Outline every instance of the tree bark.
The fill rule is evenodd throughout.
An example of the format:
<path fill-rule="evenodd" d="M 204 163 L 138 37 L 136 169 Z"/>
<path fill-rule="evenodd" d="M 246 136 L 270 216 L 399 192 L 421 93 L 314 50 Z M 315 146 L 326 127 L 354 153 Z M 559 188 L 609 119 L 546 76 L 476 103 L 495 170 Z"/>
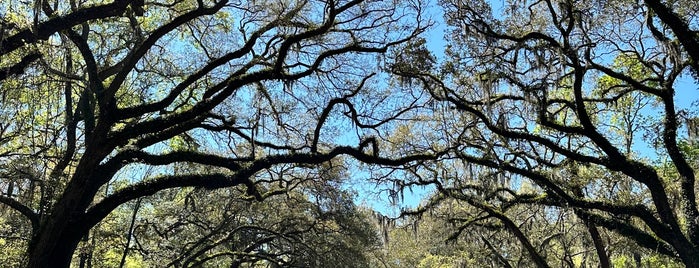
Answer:
<path fill-rule="evenodd" d="M 97 175 L 95 171 L 100 162 L 110 151 L 100 147 L 101 142 L 95 142 L 93 147 L 87 149 L 84 156 L 78 166 L 74 175 L 65 189 L 62 195 L 55 205 L 44 217 L 41 221 L 38 230 L 34 235 L 29 245 L 29 267 L 69 267 L 73 253 L 82 238 L 92 228 L 92 224 L 84 221 L 85 212 L 99 189 L 101 176 Z"/>

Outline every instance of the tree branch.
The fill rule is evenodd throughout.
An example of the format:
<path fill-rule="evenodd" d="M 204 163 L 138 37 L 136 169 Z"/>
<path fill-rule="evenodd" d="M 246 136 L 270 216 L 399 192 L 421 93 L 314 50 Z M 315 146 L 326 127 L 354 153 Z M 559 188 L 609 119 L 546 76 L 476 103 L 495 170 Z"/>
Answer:
<path fill-rule="evenodd" d="M 33 52 L 23 57 L 18 63 L 17 63 L 12 66 L 8 67 L 0 68 L 0 82 L 8 77 L 15 75 L 22 74 L 28 65 L 40 58 L 41 54 L 37 52 Z"/>
<path fill-rule="evenodd" d="M 329 161 L 340 155 L 349 155 L 364 163 L 391 166 L 400 166 L 415 161 L 434 160 L 445 153 L 415 155 L 394 159 L 364 154 L 362 145 L 358 148 L 346 147 L 338 147 L 326 154 L 294 154 L 274 155 L 251 161 L 233 173 L 229 174 L 198 174 L 165 176 L 145 181 L 135 184 L 116 192 L 89 208 L 84 218 L 88 229 L 108 215 L 113 209 L 126 202 L 142 197 L 151 195 L 162 190 L 181 187 L 202 187 L 210 189 L 214 189 L 239 185 L 247 185 L 248 193 L 260 200 L 266 197 L 257 192 L 255 184 L 251 179 L 259 171 L 281 164 L 318 164 Z M 152 157 L 152 160 L 165 160 L 162 158 Z M 171 155 L 182 157 L 187 154 L 175 154 Z"/>
<path fill-rule="evenodd" d="M 53 18 L 39 24 L 33 29 L 28 29 L 22 30 L 15 34 L 5 39 L 0 39 L 0 55 L 4 55 L 28 44 L 32 44 L 42 40 L 46 40 L 52 35 L 63 30 L 72 28 L 74 26 L 93 20 L 117 16 L 123 14 L 128 4 L 135 0 L 116 0 L 109 4 L 102 5 L 84 8 L 70 13 L 66 15 Z"/>
<path fill-rule="evenodd" d="M 38 229 L 39 225 L 39 215 L 30 208 L 21 203 L 13 198 L 2 195 L 0 195 L 0 203 L 4 204 L 18 212 L 24 216 L 30 221 L 32 228 L 34 232 Z"/>

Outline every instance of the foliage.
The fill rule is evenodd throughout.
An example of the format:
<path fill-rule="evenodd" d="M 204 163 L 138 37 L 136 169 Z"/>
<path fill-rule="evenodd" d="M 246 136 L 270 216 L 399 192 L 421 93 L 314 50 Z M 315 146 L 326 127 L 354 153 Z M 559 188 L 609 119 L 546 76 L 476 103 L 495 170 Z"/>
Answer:
<path fill-rule="evenodd" d="M 699 213 L 696 176 L 699 126 L 696 107 L 685 105 L 682 98 L 692 94 L 684 85 L 699 82 L 699 3 L 687 0 L 601 1 L 557 0 L 515 1 L 439 0 L 447 27 L 445 57 L 436 57 L 431 42 L 421 35 L 430 26 L 424 1 L 301 0 L 277 1 L 178 0 L 20 1 L 0 2 L 0 195 L 0 245 L 5 253 L 0 260 L 10 265 L 36 267 L 150 266 L 441 267 L 499 266 L 506 267 L 699 267 Z M 395 204 L 407 189 L 428 185 L 436 190 L 418 207 L 395 219 L 356 207 L 350 185 L 366 177 Z"/>
<path fill-rule="evenodd" d="M 363 261 L 363 254 L 378 246 L 376 231 L 359 209 L 352 204 L 351 196 L 344 192 L 337 192 L 336 188 L 328 188 L 326 192 L 310 194 L 302 190 L 296 190 L 283 195 L 271 196 L 262 203 L 239 197 L 245 194 L 235 189 L 206 190 L 199 188 L 186 188 L 161 192 L 156 195 L 138 200 L 138 207 L 121 207 L 115 211 L 94 230 L 93 239 L 100 242 L 83 241 L 82 248 L 92 253 L 91 262 L 106 267 L 118 266 L 122 255 L 126 249 L 126 263 L 139 263 L 137 267 L 238 267 L 274 265 L 285 267 L 367 267 L 367 261 Z M 127 247 L 125 234 L 131 234 L 132 238 Z M 133 230 L 129 232 L 130 220 L 135 220 Z M 137 218 L 129 217 L 135 211 Z M 331 197 L 329 202 L 319 201 Z"/>
<path fill-rule="evenodd" d="M 465 212 L 445 216 L 446 221 L 458 225 L 452 239 L 480 234 L 484 239 L 469 244 L 491 251 L 487 255 L 504 266 L 571 267 L 627 265 L 634 266 L 663 259 L 672 266 L 675 261 L 691 268 L 699 265 L 699 219 L 693 150 L 687 146 L 684 124 L 696 111 L 691 107 L 680 107 L 678 97 L 690 94 L 680 81 L 693 80 L 686 74 L 697 73 L 698 46 L 696 2 L 678 1 L 672 5 L 658 1 L 507 1 L 498 8 L 486 1 L 446 1 L 440 1 L 448 26 L 446 58 L 438 72 L 428 70 L 394 71 L 405 80 L 419 81 L 434 99 L 441 116 L 433 118 L 444 139 L 412 141 L 414 147 L 453 148 L 440 162 L 424 162 L 412 169 L 410 179 L 395 179 L 399 188 L 419 184 L 434 184 L 438 191 L 421 208 L 408 214 L 422 214 L 458 203 Z"/>
<path fill-rule="evenodd" d="M 272 259 L 302 266 L 329 256 L 347 258 L 328 245 L 346 245 L 347 253 L 356 252 L 356 246 L 371 244 L 355 215 L 353 206 L 332 202 L 348 199 L 339 192 L 315 214 L 298 210 L 311 209 L 316 197 L 298 189 L 309 181 L 323 182 L 324 177 L 305 177 L 313 168 L 348 155 L 352 161 L 397 168 L 416 160 L 436 158 L 432 153 L 396 157 L 379 155 L 375 135 L 381 135 L 401 114 L 422 105 L 422 98 L 396 98 L 393 92 L 383 92 L 386 99 L 375 100 L 377 74 L 384 69 L 383 56 L 390 49 L 413 39 L 425 30 L 421 1 L 260 1 L 194 0 L 32 1 L 11 1 L 0 2 L 0 179 L 3 227 L 3 234 L 13 233 L 17 236 L 3 237 L 3 252 L 12 252 L 7 263 L 19 263 L 31 267 L 157 265 L 170 262 L 200 261 L 201 255 L 172 255 L 176 248 L 185 250 L 191 240 L 174 241 L 161 238 L 137 224 L 141 212 L 147 211 L 145 218 L 164 217 L 165 225 L 187 220 L 199 220 L 232 228 L 268 213 L 273 206 L 291 206 L 279 218 L 257 219 L 252 231 L 231 234 L 255 237 L 276 232 L 283 235 L 273 241 L 285 249 L 305 244 L 317 254 L 306 256 L 280 254 Z M 155 200 L 171 197 L 175 200 L 191 194 L 211 206 L 235 199 L 228 211 L 215 207 L 187 215 L 185 207 Z M 211 231 L 188 225 L 175 233 L 183 238 L 198 239 Z M 273 226 L 305 213 L 298 230 L 280 230 Z M 138 254 L 129 248 L 141 235 L 154 240 L 142 244 L 151 254 Z M 329 216 L 325 209 L 334 209 L 343 207 L 342 216 Z M 388 98 L 394 98 L 391 108 L 375 108 Z M 359 240 L 342 240 L 350 237 L 339 232 L 355 232 Z M 235 219 L 215 218 L 217 214 L 241 216 Z M 339 136 L 353 129 L 357 135 Z M 212 239 L 226 235 L 212 232 Z M 285 195 L 299 204 L 280 198 Z M 302 232 L 303 236 L 284 232 Z"/>

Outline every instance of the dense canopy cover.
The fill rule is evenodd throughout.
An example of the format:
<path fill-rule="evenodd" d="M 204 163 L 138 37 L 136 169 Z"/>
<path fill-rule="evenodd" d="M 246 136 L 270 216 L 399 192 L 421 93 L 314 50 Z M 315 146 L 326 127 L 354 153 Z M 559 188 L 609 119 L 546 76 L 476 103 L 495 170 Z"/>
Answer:
<path fill-rule="evenodd" d="M 605 267 L 610 265 L 609 256 L 619 254 L 610 249 L 621 235 L 626 248 L 639 263 L 642 254 L 670 256 L 690 267 L 699 266 L 699 216 L 697 205 L 695 171 L 697 166 L 695 134 L 696 109 L 678 101 L 695 94 L 699 63 L 698 6 L 695 1 L 515 1 L 496 9 L 484 1 L 443 1 L 447 23 L 451 26 L 446 59 L 439 72 L 429 73 L 407 70 L 402 74 L 419 80 L 433 97 L 449 108 L 442 121 L 445 144 L 458 146 L 449 154 L 454 156 L 419 174 L 425 180 L 437 184 L 439 192 L 426 207 L 438 207 L 456 200 L 463 210 L 449 211 L 446 216 L 456 227 L 455 240 L 460 235 L 480 240 L 473 230 L 502 230 L 515 240 L 522 252 L 502 254 L 500 247 L 507 247 L 484 238 L 482 247 L 489 248 L 501 266 L 580 266 L 596 248 L 595 261 Z M 600 227 L 615 234 L 613 239 L 599 232 Z M 588 232 L 580 238 L 580 229 Z"/>
<path fill-rule="evenodd" d="M 330 1 L 316 0 L 256 1 L 123 0 L 105 1 L 8 1 L 0 3 L 0 242 L 3 264 L 32 267 L 219 266 L 242 267 L 470 267 L 476 265 L 519 267 L 699 266 L 699 213 L 695 172 L 699 157 L 697 111 L 691 103 L 699 75 L 699 4 L 689 0 L 601 1 L 550 0 L 522 1 L 443 0 L 438 3 L 416 1 Z M 436 190 L 417 207 L 394 220 L 356 205 L 352 183 L 392 186 L 384 197 L 398 203 L 403 192 L 425 184 Z M 443 55 L 424 38 L 440 13 L 444 21 L 446 46 Z"/>
<path fill-rule="evenodd" d="M 338 239 L 354 239 L 367 244 L 372 240 L 348 237 L 347 230 L 365 230 L 352 218 L 357 209 L 333 197 L 347 195 L 334 186 L 322 191 L 313 190 L 336 179 L 329 174 L 342 172 L 342 155 L 349 155 L 363 162 L 395 166 L 432 156 L 428 154 L 400 159 L 379 158 L 373 133 L 359 133 L 337 145 L 341 124 L 353 123 L 361 128 L 374 129 L 416 106 L 417 98 L 392 100 L 390 108 L 379 104 L 397 94 L 372 85 L 387 59 L 382 56 L 387 50 L 420 34 L 426 26 L 420 16 L 422 4 L 402 1 L 117 1 L 3 1 L 0 5 L 2 15 L 1 62 L 2 121 L 0 125 L 3 219 L 4 247 L 15 249 L 19 254 L 4 257 L 33 267 L 66 266 L 71 262 L 83 264 L 105 262 L 105 254 L 137 256 L 145 261 L 160 255 L 148 265 L 168 264 L 189 266 L 222 259 L 237 263 L 265 261 L 282 265 L 308 266 L 307 260 L 329 260 L 333 254 L 351 254 L 326 240 L 333 233 L 343 234 Z M 116 226 L 103 221 L 118 208 L 132 212 L 131 228 L 120 234 Z M 218 198 L 197 198 L 204 189 L 232 188 Z M 180 202 L 193 213 L 167 223 L 184 208 L 164 208 L 168 202 Z M 274 214 L 249 202 L 267 199 L 281 211 Z M 190 236 L 204 245 L 182 239 L 174 246 L 163 245 L 174 235 Z M 206 214 L 198 201 L 221 205 L 217 214 Z M 202 249 L 218 245 L 223 234 L 227 234 L 225 252 Z M 307 218 L 289 229 L 274 223 L 291 223 L 298 213 Z M 313 249 L 318 256 L 298 256 L 302 244 Z M 94 251 L 104 242 L 124 238 L 106 246 L 114 252 Z M 339 119 L 344 109 L 354 111 L 345 122 Z M 343 210 L 342 216 L 325 215 L 336 210 Z M 238 238 L 233 235 L 251 235 L 256 238 Z M 127 250 L 137 242 L 138 252 Z M 219 218 L 203 218 L 189 219 L 196 215 Z M 213 236 L 215 225 L 223 227 Z M 189 250 L 187 254 L 175 254 L 178 250 Z M 249 206 L 256 211 L 240 211 Z M 282 194 L 289 198 L 269 197 Z M 151 214 L 139 216 L 140 210 Z M 325 231 L 318 224 L 329 225 Z"/>

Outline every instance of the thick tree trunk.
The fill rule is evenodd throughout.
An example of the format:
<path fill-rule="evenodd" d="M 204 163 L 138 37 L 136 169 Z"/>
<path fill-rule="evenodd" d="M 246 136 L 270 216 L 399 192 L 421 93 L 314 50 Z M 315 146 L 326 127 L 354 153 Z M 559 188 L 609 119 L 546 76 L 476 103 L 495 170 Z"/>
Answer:
<path fill-rule="evenodd" d="M 73 253 L 76 248 L 77 243 L 71 243 L 75 241 L 68 241 L 67 243 L 59 247 L 54 248 L 52 252 L 46 252 L 45 255 L 41 255 L 35 254 L 30 260 L 29 267 L 70 267 L 71 262 Z M 44 252 L 43 250 L 39 249 L 35 252 Z"/>
<path fill-rule="evenodd" d="M 50 211 L 53 213 L 45 215 L 47 218 L 43 219 L 37 234 L 30 243 L 29 254 L 29 267 L 69 267 L 70 265 L 72 256 L 82 238 L 91 227 L 80 220 L 82 214 L 75 212 L 80 210 L 73 200 L 78 194 L 75 192 L 67 192 L 63 199 L 57 203 L 55 207 Z"/>
<path fill-rule="evenodd" d="M 96 129 L 93 137 L 89 139 L 89 145 L 75 170 L 59 199 L 41 221 L 38 230 L 34 235 L 29 245 L 29 267 L 70 267 L 72 256 L 80 241 L 89 231 L 93 226 L 83 220 L 84 214 L 96 195 L 99 188 L 106 179 L 104 174 L 100 174 L 98 168 L 100 161 L 106 157 L 112 148 L 104 145 L 101 140 L 94 137 L 105 137 L 109 127 L 103 124 Z"/>
<path fill-rule="evenodd" d="M 81 239 L 81 236 L 70 230 L 65 230 L 63 235 L 55 241 L 57 243 L 38 243 L 30 252 L 28 267 L 70 267 L 72 257 Z"/>
<path fill-rule="evenodd" d="M 83 234 L 74 235 L 75 233 L 82 229 L 79 222 L 74 219 L 77 203 L 76 197 L 79 193 L 67 191 L 64 196 L 41 222 L 38 232 L 33 238 L 30 244 L 29 251 L 29 267 L 69 267 L 72 254 L 75 250 Z M 73 187 L 69 187 L 66 189 L 73 189 Z"/>
<path fill-rule="evenodd" d="M 696 248 L 688 248 L 686 249 L 681 249 L 677 251 L 679 251 L 680 259 L 681 259 L 683 264 L 688 268 L 699 268 L 699 250 Z"/>
<path fill-rule="evenodd" d="M 55 205 L 44 217 L 41 221 L 38 231 L 33 237 L 29 247 L 29 267 L 69 267 L 70 265 L 72 256 L 80 241 L 89 231 L 92 227 L 89 223 L 83 220 L 84 213 L 98 191 L 99 183 L 92 175 L 92 171 L 82 171 L 79 169 L 73 177 L 65 189 L 64 193 Z"/>

